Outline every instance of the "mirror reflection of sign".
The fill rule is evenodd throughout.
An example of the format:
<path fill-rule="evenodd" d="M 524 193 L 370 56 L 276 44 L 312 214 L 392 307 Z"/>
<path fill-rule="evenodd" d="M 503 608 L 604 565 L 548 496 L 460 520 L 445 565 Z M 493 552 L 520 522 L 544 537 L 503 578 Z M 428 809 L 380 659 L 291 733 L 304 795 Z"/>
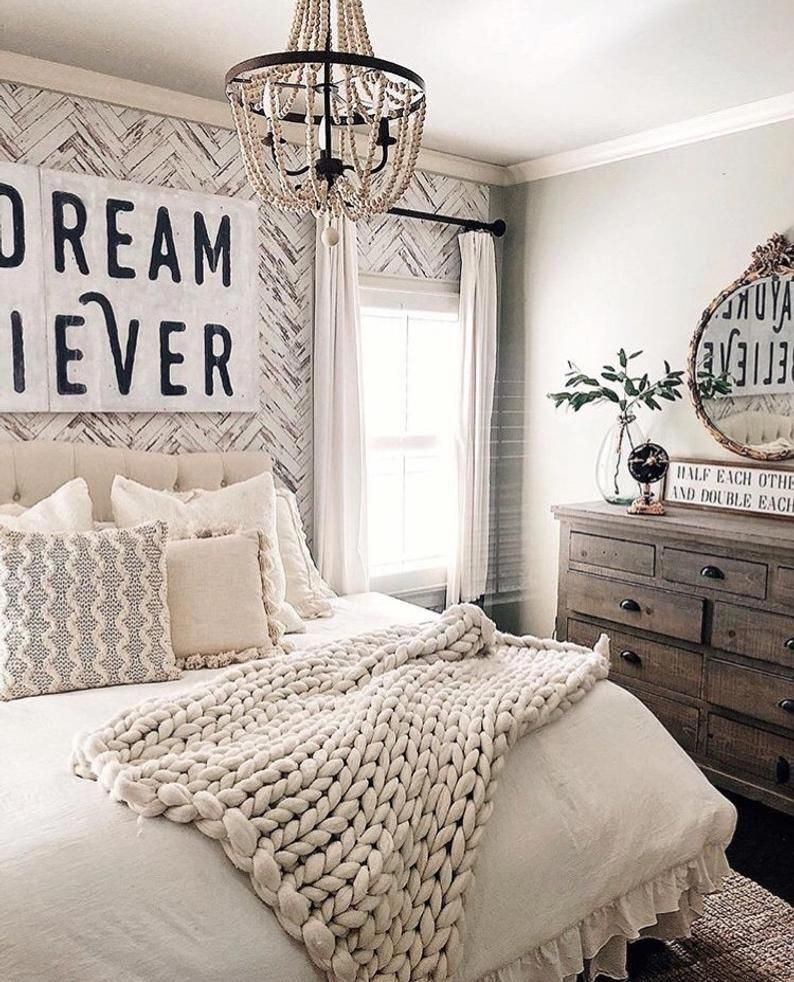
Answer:
<path fill-rule="evenodd" d="M 0 411 L 242 411 L 256 409 L 258 345 L 256 286 L 256 205 L 227 198 L 137 186 L 128 183 L 0 163 Z"/>
<path fill-rule="evenodd" d="M 794 471 L 761 467 L 701 462 L 673 461 L 670 466 L 663 496 L 667 502 L 757 513 L 773 516 L 794 516 Z"/>
<path fill-rule="evenodd" d="M 731 396 L 794 392 L 794 339 L 791 334 L 792 314 L 792 277 L 764 277 L 735 292 L 717 308 L 710 320 L 701 345 L 703 370 L 718 375 L 727 371 L 731 378 Z"/>

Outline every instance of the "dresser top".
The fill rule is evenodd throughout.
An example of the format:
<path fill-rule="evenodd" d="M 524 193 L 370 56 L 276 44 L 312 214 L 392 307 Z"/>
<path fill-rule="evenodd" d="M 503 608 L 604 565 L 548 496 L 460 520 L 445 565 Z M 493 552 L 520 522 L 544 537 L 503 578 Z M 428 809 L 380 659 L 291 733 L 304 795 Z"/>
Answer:
<path fill-rule="evenodd" d="M 615 505 L 601 501 L 587 503 L 556 505 L 551 508 L 557 520 L 585 520 L 607 523 L 616 528 L 665 534 L 688 535 L 698 538 L 728 540 L 742 545 L 794 548 L 794 519 L 772 518 L 748 514 L 723 512 L 683 507 L 666 504 L 667 514 L 663 516 L 629 515 L 625 506 Z"/>

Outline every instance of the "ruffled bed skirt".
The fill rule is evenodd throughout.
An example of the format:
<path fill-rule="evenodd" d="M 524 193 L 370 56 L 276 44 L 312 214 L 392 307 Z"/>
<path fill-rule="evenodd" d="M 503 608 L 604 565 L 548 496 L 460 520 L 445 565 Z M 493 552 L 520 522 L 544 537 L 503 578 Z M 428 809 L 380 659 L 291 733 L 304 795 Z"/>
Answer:
<path fill-rule="evenodd" d="M 595 911 L 582 921 L 570 927 L 559 936 L 528 953 L 509 965 L 481 977 L 477 982 L 574 982 L 581 972 L 590 981 L 599 974 L 617 980 L 627 979 L 626 962 L 628 942 L 643 937 L 669 940 L 689 936 L 692 922 L 703 912 L 704 897 L 719 890 L 724 879 L 730 872 L 723 846 L 707 846 L 701 855 L 687 864 L 670 869 L 654 879 L 638 886 L 625 895 Z"/>

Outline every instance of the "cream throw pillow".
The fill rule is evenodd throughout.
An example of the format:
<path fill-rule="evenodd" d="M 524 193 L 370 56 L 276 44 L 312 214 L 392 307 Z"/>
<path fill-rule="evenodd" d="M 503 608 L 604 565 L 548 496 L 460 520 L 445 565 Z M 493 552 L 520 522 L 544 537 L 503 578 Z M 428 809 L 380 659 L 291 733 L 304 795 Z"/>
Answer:
<path fill-rule="evenodd" d="M 266 655 L 278 647 L 284 627 L 278 621 L 271 576 L 273 551 L 262 531 L 247 531 L 172 541 L 168 547 L 168 591 L 172 642 L 178 666 L 188 668 L 217 667 Z"/>
<path fill-rule="evenodd" d="M 306 541 L 305 533 L 294 493 L 282 488 L 276 490 L 278 544 L 286 580 L 286 598 L 300 616 L 306 619 L 329 616 L 334 612 L 329 600 L 337 596 L 322 578 L 314 563 Z"/>
<path fill-rule="evenodd" d="M 161 522 L 130 529 L 95 532 L 47 533 L 0 529 L 0 700 L 113 685 L 162 681 L 179 677 L 171 644 L 167 598 L 166 563 L 167 527 Z"/>
<path fill-rule="evenodd" d="M 234 527 L 263 530 L 274 551 L 271 578 L 273 582 L 277 615 L 290 634 L 305 631 L 305 626 L 295 611 L 286 601 L 286 584 L 284 568 L 278 551 L 275 492 L 272 474 L 267 473 L 217 490 L 194 490 L 186 492 L 175 492 L 153 489 L 119 475 L 115 477 L 111 491 L 111 501 L 115 523 L 120 527 L 130 527 L 145 521 L 159 520 L 168 523 L 171 537 L 175 539 L 190 537 L 198 530 Z"/>
<path fill-rule="evenodd" d="M 83 478 L 77 478 L 63 485 L 50 495 L 29 508 L 25 508 L 16 504 L 7 505 L 0 509 L 0 526 L 23 531 L 57 532 L 80 531 L 91 531 L 93 527 L 92 502 L 87 484 Z"/>

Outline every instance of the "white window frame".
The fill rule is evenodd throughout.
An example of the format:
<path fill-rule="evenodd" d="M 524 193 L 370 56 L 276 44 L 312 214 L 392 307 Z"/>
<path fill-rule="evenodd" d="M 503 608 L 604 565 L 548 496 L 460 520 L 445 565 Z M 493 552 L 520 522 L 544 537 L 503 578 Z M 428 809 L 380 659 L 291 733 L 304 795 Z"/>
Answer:
<path fill-rule="evenodd" d="M 439 314 L 459 316 L 459 282 L 454 282 L 401 277 L 382 274 L 360 274 L 359 281 L 362 314 L 375 309 L 379 314 L 416 312 L 427 314 Z M 434 565 L 379 574 L 370 578 L 370 588 L 376 591 L 394 595 L 445 589 L 448 569 Z M 418 436 L 413 438 L 379 437 L 368 438 L 368 447 L 386 450 L 421 450 L 425 438 Z"/>

